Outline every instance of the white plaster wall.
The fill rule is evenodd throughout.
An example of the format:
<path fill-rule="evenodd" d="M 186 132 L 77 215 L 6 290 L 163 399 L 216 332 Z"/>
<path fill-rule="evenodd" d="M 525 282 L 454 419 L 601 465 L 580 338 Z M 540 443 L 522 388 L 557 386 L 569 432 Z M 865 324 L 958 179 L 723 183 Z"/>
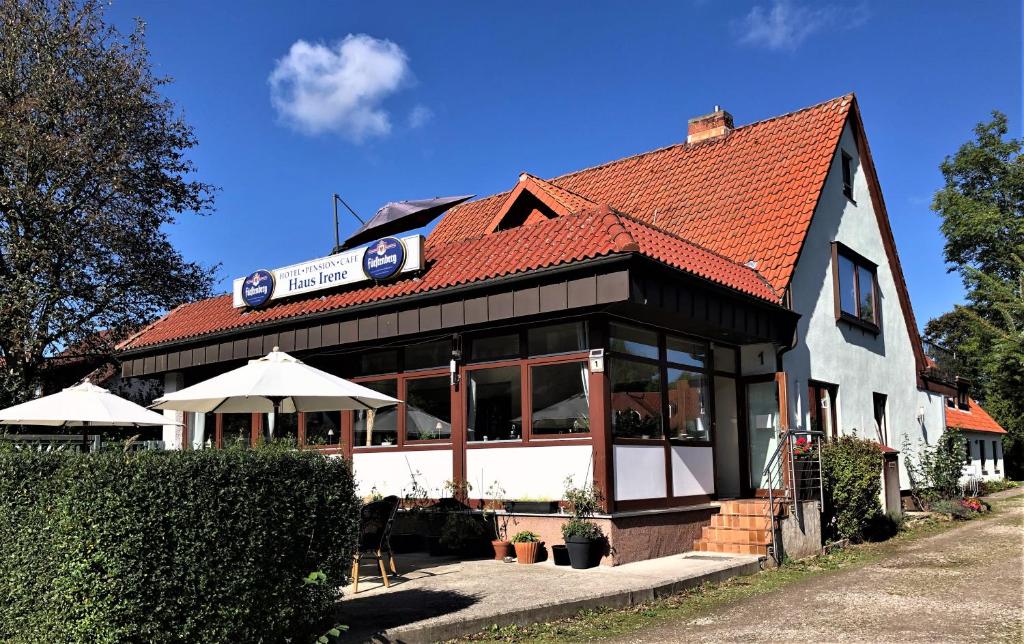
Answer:
<path fill-rule="evenodd" d="M 777 372 L 776 348 L 771 344 L 767 343 L 745 345 L 740 347 L 740 366 L 742 375 L 759 375 Z"/>
<path fill-rule="evenodd" d="M 412 481 L 414 473 L 420 486 L 426 489 L 430 498 L 437 498 L 448 495 L 443 492 L 443 484 L 453 478 L 453 456 L 450 448 L 436 450 L 394 451 L 385 451 L 365 453 L 355 452 L 352 457 L 353 469 L 357 486 L 357 493 L 361 496 L 369 495 L 374 486 L 379 494 L 401 496 L 412 488 Z"/>
<path fill-rule="evenodd" d="M 615 445 L 613 449 L 614 475 L 614 497 L 616 501 L 655 498 L 667 497 L 665 463 L 665 454 L 662 446 L 651 447 L 628 445 Z M 711 456 L 707 455 L 708 463 L 711 463 Z"/>
<path fill-rule="evenodd" d="M 970 446 L 971 462 L 964 469 L 964 478 L 976 478 L 986 480 L 996 480 L 1005 478 L 1005 464 L 1003 458 L 1001 435 L 983 432 L 974 432 L 964 431 L 963 436 Z M 978 440 L 985 442 L 985 470 L 982 469 L 981 456 L 981 451 Z M 993 440 L 996 444 L 996 454 L 993 458 Z"/>
<path fill-rule="evenodd" d="M 881 232 L 873 210 L 865 174 L 851 130 L 848 126 L 843 134 L 794 274 L 792 289 L 793 308 L 800 313 L 797 347 L 783 355 L 783 363 L 789 379 L 788 386 L 791 424 L 808 427 L 807 382 L 812 379 L 839 385 L 837 419 L 841 431 L 875 439 L 872 392 L 887 394 L 889 446 L 901 450 L 905 437 L 915 444 L 924 436 L 925 424 L 932 442 L 945 425 L 942 397 L 923 394 L 917 388 L 916 364 L 910 337 L 897 294 L 893 272 L 884 249 Z M 877 337 L 866 331 L 835 320 L 831 246 L 833 240 L 839 241 L 878 265 L 877 276 L 882 318 L 882 331 Z M 852 156 L 854 168 L 853 203 L 842 194 L 841 150 Z M 901 461 L 901 487 L 910 487 Z M 917 416 L 922 406 L 924 410 L 924 426 Z"/>
<path fill-rule="evenodd" d="M 686 496 L 706 494 L 713 494 L 715 490 L 713 463 L 713 451 L 711 447 L 673 446 L 671 450 L 671 461 L 673 480 L 673 496 Z"/>
<path fill-rule="evenodd" d="M 497 448 L 480 448 L 466 450 L 466 478 L 473 487 L 472 497 L 485 496 L 489 487 L 495 482 L 503 488 L 507 499 L 534 500 L 561 500 L 566 478 L 571 477 L 576 485 L 582 485 L 593 480 L 592 458 L 593 452 L 589 441 L 578 445 L 563 445 Z"/>

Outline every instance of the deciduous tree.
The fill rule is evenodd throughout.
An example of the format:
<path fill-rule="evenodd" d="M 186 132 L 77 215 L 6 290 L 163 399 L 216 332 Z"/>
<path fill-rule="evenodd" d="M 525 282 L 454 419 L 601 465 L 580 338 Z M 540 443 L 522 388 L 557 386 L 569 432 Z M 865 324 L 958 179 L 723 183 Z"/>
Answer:
<path fill-rule="evenodd" d="M 945 258 L 950 267 L 961 275 L 967 292 L 967 303 L 929 322 L 926 328 L 926 336 L 955 350 L 961 368 L 974 383 L 973 393 L 1009 432 L 1004 444 L 1008 474 L 1020 477 L 1024 463 L 1024 159 L 1021 155 L 1022 140 L 1007 137 L 1008 123 L 1005 114 L 994 112 L 992 120 L 975 127 L 975 140 L 966 143 L 940 166 L 945 179 L 945 187 L 937 192 L 932 206 L 942 219 L 941 229 L 946 238 Z"/>
<path fill-rule="evenodd" d="M 211 270 L 185 260 L 167 239 L 166 228 L 182 212 L 208 212 L 212 204 L 212 188 L 194 178 L 194 166 L 185 153 L 197 143 L 194 132 L 160 91 L 170 80 L 152 75 L 141 22 L 127 35 L 104 23 L 101 4 L 93 0 L 0 0 L 0 362 L 0 405 L 24 397 L 37 382 L 47 356 L 57 349 L 82 343 L 104 329 L 111 344 L 123 333 L 176 304 L 208 294 L 211 283 Z"/>

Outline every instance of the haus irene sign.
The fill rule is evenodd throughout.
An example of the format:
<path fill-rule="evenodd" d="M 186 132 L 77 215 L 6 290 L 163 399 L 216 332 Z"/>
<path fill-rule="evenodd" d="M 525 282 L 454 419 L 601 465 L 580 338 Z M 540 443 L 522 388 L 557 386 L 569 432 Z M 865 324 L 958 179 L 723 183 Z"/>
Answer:
<path fill-rule="evenodd" d="M 272 270 L 258 270 L 245 277 L 235 279 L 233 283 L 233 306 L 237 308 L 262 306 L 273 300 L 370 281 L 380 281 L 423 268 L 423 235 L 411 235 L 399 238 L 387 237 L 366 246 Z"/>

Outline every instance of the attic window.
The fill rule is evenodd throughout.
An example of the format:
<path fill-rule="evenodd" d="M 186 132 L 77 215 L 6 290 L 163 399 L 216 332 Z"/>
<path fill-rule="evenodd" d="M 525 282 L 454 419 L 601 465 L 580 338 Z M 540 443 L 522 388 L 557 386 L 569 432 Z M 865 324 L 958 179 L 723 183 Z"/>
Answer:
<path fill-rule="evenodd" d="M 876 265 L 840 243 L 833 241 L 833 273 L 835 296 L 835 309 L 836 319 L 854 324 L 876 334 L 880 332 L 880 317 Z"/>
<path fill-rule="evenodd" d="M 853 200 L 853 177 L 852 156 L 845 151 L 841 151 L 842 172 L 843 184 L 843 193 L 848 199 Z"/>

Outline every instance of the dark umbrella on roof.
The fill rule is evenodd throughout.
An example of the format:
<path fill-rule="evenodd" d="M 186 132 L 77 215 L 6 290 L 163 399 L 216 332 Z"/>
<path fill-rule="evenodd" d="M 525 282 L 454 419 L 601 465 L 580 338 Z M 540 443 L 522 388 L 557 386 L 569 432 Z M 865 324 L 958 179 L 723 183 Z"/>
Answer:
<path fill-rule="evenodd" d="M 343 250 L 357 246 L 363 243 L 425 226 L 448 209 L 470 199 L 476 195 L 464 195 L 429 199 L 389 202 L 379 209 L 371 219 L 364 224 L 352 235 L 343 242 L 338 250 Z"/>

